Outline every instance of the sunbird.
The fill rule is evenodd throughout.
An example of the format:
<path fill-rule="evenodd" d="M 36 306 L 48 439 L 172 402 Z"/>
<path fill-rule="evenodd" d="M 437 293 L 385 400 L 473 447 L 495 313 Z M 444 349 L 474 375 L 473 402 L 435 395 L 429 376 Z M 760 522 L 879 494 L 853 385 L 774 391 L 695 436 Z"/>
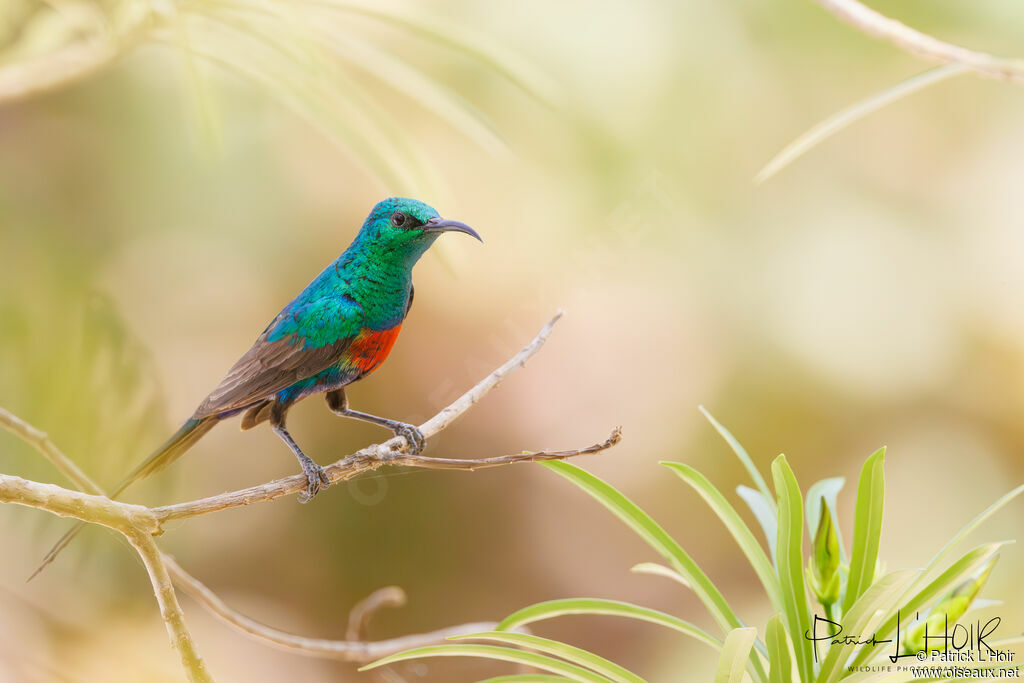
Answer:
<path fill-rule="evenodd" d="M 298 499 L 306 503 L 330 483 L 323 469 L 301 450 L 286 428 L 286 413 L 295 402 L 313 394 L 324 392 L 329 409 L 337 415 L 377 424 L 406 439 L 410 453 L 419 453 L 424 447 L 424 435 L 413 425 L 350 409 L 344 387 L 374 372 L 390 354 L 413 301 L 412 268 L 443 232 L 461 232 L 481 240 L 477 232 L 462 222 L 441 218 L 436 210 L 421 201 L 393 196 L 376 204 L 350 246 L 277 315 L 183 425 L 160 448 L 136 468 L 109 495 L 113 499 L 133 483 L 171 464 L 223 419 L 242 414 L 241 429 L 246 430 L 266 421 L 296 456 L 307 479 L 307 489 Z M 55 558 L 85 523 L 79 523 L 52 548 L 33 577 Z"/>

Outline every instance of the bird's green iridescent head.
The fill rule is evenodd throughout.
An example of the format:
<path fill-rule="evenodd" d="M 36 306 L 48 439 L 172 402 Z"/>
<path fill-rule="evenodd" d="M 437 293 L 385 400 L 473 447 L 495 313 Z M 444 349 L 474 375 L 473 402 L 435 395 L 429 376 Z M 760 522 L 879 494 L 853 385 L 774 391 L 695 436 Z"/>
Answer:
<path fill-rule="evenodd" d="M 397 259 L 412 265 L 433 243 L 442 232 L 462 232 L 482 241 L 476 231 L 463 223 L 441 218 L 435 209 L 418 200 L 396 197 L 391 197 L 378 203 L 367 217 L 353 246 L 358 245 L 376 252 L 377 257 Z"/>

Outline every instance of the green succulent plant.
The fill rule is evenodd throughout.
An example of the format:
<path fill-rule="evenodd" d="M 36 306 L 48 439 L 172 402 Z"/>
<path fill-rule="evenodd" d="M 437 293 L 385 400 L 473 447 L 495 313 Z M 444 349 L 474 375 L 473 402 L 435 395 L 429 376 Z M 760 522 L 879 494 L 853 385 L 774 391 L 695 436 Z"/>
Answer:
<path fill-rule="evenodd" d="M 657 624 L 706 645 L 718 655 L 715 683 L 738 683 L 746 678 L 757 683 L 831 683 L 863 677 L 863 667 L 889 663 L 893 648 L 840 640 L 818 643 L 808 638 L 815 615 L 809 594 L 823 607 L 826 619 L 842 624 L 847 634 L 872 634 L 876 640 L 900 640 L 900 615 L 914 614 L 940 595 L 944 595 L 923 620 L 903 634 L 904 652 L 922 649 L 925 625 L 932 633 L 956 622 L 973 606 L 1004 543 L 985 543 L 949 562 L 955 547 L 981 523 L 1024 491 L 1024 484 L 1012 489 L 961 529 L 922 569 L 886 571 L 878 556 L 882 528 L 885 448 L 879 449 L 866 460 L 859 478 L 851 549 L 846 557 L 836 513 L 836 499 L 845 482 L 840 478 L 825 479 L 811 486 L 805 499 L 784 454 L 771 462 L 773 492 L 737 439 L 705 412 L 749 472 L 755 488 L 740 486 L 736 492 L 747 503 L 764 532 L 763 546 L 729 500 L 695 468 L 680 462 L 661 463 L 703 498 L 731 535 L 756 574 L 775 612 L 762 628 L 747 626 L 692 557 L 640 507 L 605 481 L 568 462 L 543 463 L 585 491 L 638 534 L 668 564 L 638 564 L 633 570 L 670 576 L 693 591 L 716 622 L 719 633 L 712 633 L 667 612 L 625 602 L 591 598 L 556 600 L 531 605 L 507 617 L 494 632 L 460 636 L 458 642 L 414 649 L 384 658 L 364 667 L 369 669 L 404 660 L 443 656 L 476 657 L 519 664 L 541 671 L 489 678 L 485 683 L 546 683 L 573 681 L 588 683 L 643 683 L 644 679 L 599 655 L 565 643 L 515 631 L 523 626 L 569 614 L 619 617 Z M 808 558 L 804 553 L 805 519 L 817 520 Z M 908 668 L 887 680 L 918 680 Z M 989 645 L 1006 647 L 1023 639 L 1018 637 L 992 641 Z M 819 657 L 814 645 L 826 645 Z M 995 668 L 1013 664 L 994 663 L 985 665 Z"/>

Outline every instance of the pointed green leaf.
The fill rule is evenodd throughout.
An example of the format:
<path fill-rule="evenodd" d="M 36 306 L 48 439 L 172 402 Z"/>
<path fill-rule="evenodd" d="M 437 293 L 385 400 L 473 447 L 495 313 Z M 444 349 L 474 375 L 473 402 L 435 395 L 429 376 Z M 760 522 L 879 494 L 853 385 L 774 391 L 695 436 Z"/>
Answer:
<path fill-rule="evenodd" d="M 679 573 L 664 565 L 651 562 L 645 562 L 637 564 L 630 568 L 630 572 L 661 576 L 670 579 L 679 583 L 686 588 L 692 590 L 692 586 Z"/>
<path fill-rule="evenodd" d="M 914 653 L 931 648 L 926 646 L 926 631 L 934 635 L 952 627 L 968 610 L 984 586 L 998 558 L 997 554 L 989 559 L 979 572 L 959 584 L 945 597 L 931 609 L 926 619 L 909 629 L 904 636 L 904 647 L 906 652 Z"/>
<path fill-rule="evenodd" d="M 511 648 L 488 645 L 456 644 L 447 644 L 417 648 L 387 656 L 362 667 L 358 671 L 363 671 L 398 662 L 421 658 L 438 657 L 471 657 L 502 661 L 528 666 L 564 676 L 579 683 L 609 683 L 607 678 L 585 668 L 540 654 Z"/>
<path fill-rule="evenodd" d="M 648 622 L 672 629 L 689 636 L 717 650 L 721 648 L 722 642 L 705 631 L 686 621 L 665 613 L 626 602 L 592 598 L 577 598 L 554 600 L 535 604 L 520 610 L 507 617 L 498 625 L 497 630 L 502 631 L 512 630 L 531 623 L 566 615 L 600 615 L 624 617 Z"/>
<path fill-rule="evenodd" d="M 777 565 L 784 605 L 783 612 L 794 650 L 798 670 L 802 681 L 811 681 L 813 674 L 811 643 L 804 637 L 809 625 L 809 607 L 805 589 L 803 571 L 803 508 L 799 486 L 784 455 L 779 455 L 772 463 L 774 485 L 778 493 L 778 504 L 779 516 Z"/>
<path fill-rule="evenodd" d="M 738 544 L 760 580 L 773 607 L 778 611 L 782 611 L 783 607 L 778 577 L 770 561 L 750 530 L 731 505 L 711 482 L 694 468 L 683 463 L 661 462 L 697 491 L 721 520 Z"/>
<path fill-rule="evenodd" d="M 541 462 L 541 466 L 551 469 L 573 482 L 601 503 L 645 540 L 648 544 L 666 559 L 672 567 L 686 579 L 716 621 L 726 632 L 742 625 L 724 598 L 708 577 L 672 537 L 638 506 L 609 484 L 579 467 L 564 461 Z"/>
<path fill-rule="evenodd" d="M 983 545 L 973 549 L 960 558 L 935 579 L 907 600 L 905 592 L 896 603 L 887 618 L 876 630 L 876 638 L 881 639 L 891 638 L 896 632 L 898 627 L 905 626 L 923 606 L 943 592 L 949 590 L 963 577 L 973 572 L 991 558 L 1006 542 Z M 861 666 L 875 654 L 871 649 L 866 648 L 859 652 L 853 662 L 853 667 Z M 917 580 L 907 590 L 912 590 Z"/>
<path fill-rule="evenodd" d="M 645 683 L 643 679 L 624 668 L 602 657 L 582 649 L 560 642 L 526 633 L 496 631 L 482 633 L 451 636 L 451 640 L 471 639 L 476 640 L 490 640 L 505 644 L 522 647 L 553 655 L 570 662 L 588 668 L 605 677 L 614 683 Z"/>
<path fill-rule="evenodd" d="M 843 613 L 845 614 L 856 599 L 872 584 L 877 563 L 883 513 L 884 485 L 884 464 L 885 448 L 883 447 L 870 456 L 863 466 L 858 486 L 854 531 L 854 536 L 847 582 L 843 600 Z"/>
<path fill-rule="evenodd" d="M 734 629 L 726 637 L 720 657 L 714 683 L 742 683 L 745 664 L 749 657 L 756 656 L 752 652 L 752 647 L 756 637 L 756 629 L 747 627 Z"/>
<path fill-rule="evenodd" d="M 1024 491 L 1024 483 L 1005 494 L 973 519 L 958 532 L 933 558 L 922 572 L 915 585 L 926 577 L 929 572 L 939 565 L 957 543 L 995 513 L 1014 499 Z"/>
<path fill-rule="evenodd" d="M 769 683 L 792 683 L 792 667 L 787 638 L 781 615 L 776 614 L 767 622 L 766 635 L 767 647 L 770 666 L 769 673 Z"/>
<path fill-rule="evenodd" d="M 757 488 L 765 497 L 774 513 L 774 498 L 763 477 L 744 448 L 735 437 L 702 406 L 698 406 L 700 411 L 730 446 L 750 475 Z"/>
<path fill-rule="evenodd" d="M 762 528 L 769 547 L 770 554 L 773 564 L 777 563 L 776 548 L 778 529 L 777 511 L 773 500 L 766 498 L 762 492 L 740 484 L 735 491 L 745 501 L 760 524 Z"/>
<path fill-rule="evenodd" d="M 625 496 L 607 483 L 579 467 L 564 461 L 547 461 L 539 464 L 553 470 L 571 481 L 596 499 L 632 529 L 669 562 L 670 566 L 684 577 L 718 624 L 726 632 L 743 626 L 715 585 L 674 539 L 661 528 L 651 517 Z M 750 664 L 760 681 L 767 677 L 759 658 L 751 655 Z"/>

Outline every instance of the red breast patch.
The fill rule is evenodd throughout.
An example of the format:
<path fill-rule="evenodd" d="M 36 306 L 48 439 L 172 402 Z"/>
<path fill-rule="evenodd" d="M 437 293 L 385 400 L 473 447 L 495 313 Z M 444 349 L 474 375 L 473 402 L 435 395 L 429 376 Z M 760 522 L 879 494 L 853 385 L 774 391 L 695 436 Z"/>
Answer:
<path fill-rule="evenodd" d="M 359 369 L 361 374 L 367 374 L 373 371 L 387 358 L 393 347 L 401 328 L 401 324 L 390 329 L 378 331 L 364 328 L 348 348 L 346 354 L 347 364 Z"/>

